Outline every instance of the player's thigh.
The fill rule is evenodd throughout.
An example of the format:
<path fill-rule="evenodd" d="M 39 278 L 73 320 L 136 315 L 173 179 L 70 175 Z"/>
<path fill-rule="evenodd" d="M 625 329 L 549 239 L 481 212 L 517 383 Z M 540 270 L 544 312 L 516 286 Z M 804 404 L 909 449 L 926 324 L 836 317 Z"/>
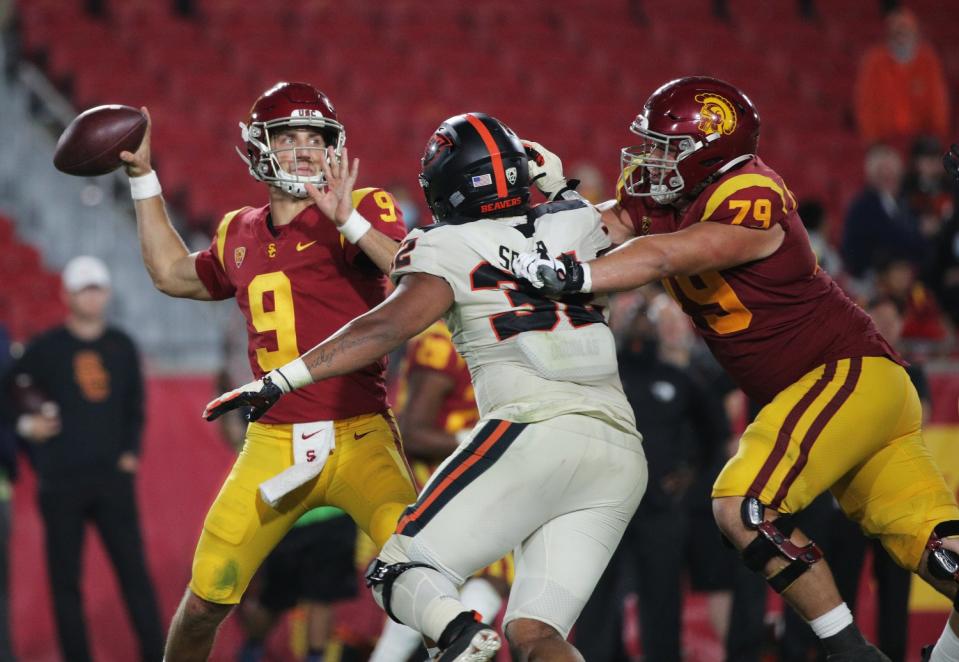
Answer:
<path fill-rule="evenodd" d="M 900 565 L 913 571 L 917 569 L 929 536 L 936 524 L 948 520 L 959 520 L 959 512 L 954 495 L 945 482 L 922 438 L 921 431 L 917 430 L 896 439 L 838 482 L 832 490 L 844 512 L 861 526 L 868 535 L 878 537 L 893 559 Z"/>
<path fill-rule="evenodd" d="M 763 408 L 742 436 L 737 454 L 727 463 L 714 485 L 713 497 L 752 496 L 780 512 L 797 512 L 855 468 L 892 442 L 908 424 L 904 420 L 908 400 L 913 390 L 904 369 L 884 357 L 860 357 L 833 362 L 819 367 L 779 393 L 773 401 Z"/>
<path fill-rule="evenodd" d="M 552 507 L 548 499 L 532 500 L 527 483 L 542 483 L 548 480 L 548 473 L 544 468 L 553 458 L 531 463 L 532 449 L 540 443 L 535 438 L 535 425 L 488 419 L 478 424 L 470 438 L 443 462 L 429 480 L 415 503 L 408 507 L 400 518 L 392 545 L 414 561 L 429 563 L 459 584 L 479 569 L 500 559 L 547 518 Z"/>
<path fill-rule="evenodd" d="M 592 508 L 566 513 L 546 523 L 523 542 L 516 554 L 516 573 L 504 619 L 504 625 L 519 618 L 533 619 L 547 624 L 554 628 L 565 638 L 569 633 L 609 562 L 622 536 L 625 526 L 618 523 L 616 518 L 602 508 Z"/>
<path fill-rule="evenodd" d="M 482 420 L 473 434 L 432 477 L 415 504 L 406 510 L 397 528 L 398 537 L 406 539 L 406 550 L 413 560 L 429 563 L 445 572 L 453 581 L 461 583 L 471 574 L 505 555 L 556 516 L 581 509 L 600 508 L 608 516 L 607 527 L 618 542 L 645 488 L 646 468 L 638 437 L 617 431 L 598 421 L 580 416 L 566 416 L 548 421 L 526 424 L 497 420 Z"/>
<path fill-rule="evenodd" d="M 238 602 L 261 563 L 298 518 L 309 506 L 310 498 L 292 502 L 282 510 L 273 509 L 262 500 L 258 493 L 259 484 L 289 467 L 292 462 L 290 427 L 252 424 L 248 429 L 246 442 L 206 516 L 194 558 L 190 589 L 200 597 L 214 603 L 233 604 Z"/>
<path fill-rule="evenodd" d="M 410 471 L 402 452 L 402 446 L 395 421 L 391 413 L 377 414 L 364 415 L 336 422 L 336 448 L 329 461 L 332 465 L 331 482 L 326 493 L 327 502 L 346 511 L 361 530 L 369 536 L 378 546 L 382 546 L 392 533 L 404 508 L 415 500 L 416 494 Z"/>

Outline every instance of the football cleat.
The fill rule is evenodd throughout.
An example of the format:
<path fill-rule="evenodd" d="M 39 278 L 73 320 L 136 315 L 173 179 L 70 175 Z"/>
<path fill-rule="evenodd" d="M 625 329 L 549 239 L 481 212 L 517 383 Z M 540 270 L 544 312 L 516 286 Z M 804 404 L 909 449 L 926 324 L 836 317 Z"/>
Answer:
<path fill-rule="evenodd" d="M 502 644 L 500 637 L 494 629 L 482 623 L 472 623 L 464 628 L 448 647 L 444 649 L 437 659 L 437 662 L 485 662 L 494 659 Z"/>

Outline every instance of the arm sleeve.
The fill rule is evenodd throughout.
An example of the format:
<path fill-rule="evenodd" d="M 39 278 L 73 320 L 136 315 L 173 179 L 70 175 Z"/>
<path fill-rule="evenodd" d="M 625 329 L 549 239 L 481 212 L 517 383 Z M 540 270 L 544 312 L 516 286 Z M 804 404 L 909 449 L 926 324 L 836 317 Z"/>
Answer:
<path fill-rule="evenodd" d="M 133 340 L 126 336 L 126 350 L 129 355 L 127 361 L 130 372 L 129 388 L 125 394 L 124 411 L 124 419 L 125 433 L 122 440 L 124 452 L 129 451 L 139 455 L 144 424 L 144 384 L 139 354 Z"/>
<path fill-rule="evenodd" d="M 402 210 L 392 195 L 383 189 L 377 188 L 367 188 L 354 191 L 354 207 L 375 229 L 398 242 L 403 240 L 407 233 L 403 220 Z M 341 243 L 347 263 L 356 266 L 360 264 L 371 265 L 371 263 L 359 247 L 346 241 L 344 237 L 340 236 Z"/>

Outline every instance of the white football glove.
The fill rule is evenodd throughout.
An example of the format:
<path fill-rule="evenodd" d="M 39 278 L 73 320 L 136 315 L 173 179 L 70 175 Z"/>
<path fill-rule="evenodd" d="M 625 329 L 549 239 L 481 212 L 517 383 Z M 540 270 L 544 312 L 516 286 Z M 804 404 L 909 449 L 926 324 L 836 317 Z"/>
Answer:
<path fill-rule="evenodd" d="M 514 257 L 511 263 L 511 269 L 516 277 L 526 281 L 534 288 L 545 294 L 555 295 L 591 292 L 591 277 L 589 265 L 578 261 L 572 255 L 563 255 L 560 259 L 546 258 L 535 252 L 524 252 Z"/>
<path fill-rule="evenodd" d="M 563 173 L 563 167 L 561 159 L 537 142 L 521 140 L 527 154 L 530 183 L 534 185 L 551 201 L 558 199 L 568 199 L 572 197 L 581 197 L 574 190 L 579 184 L 578 180 L 567 180 Z"/>
<path fill-rule="evenodd" d="M 543 289 L 545 283 L 542 278 L 540 267 L 545 267 L 559 273 L 565 273 L 565 268 L 562 262 L 551 258 L 544 258 L 538 253 L 534 251 L 520 253 L 513 258 L 511 265 L 511 269 L 517 278 L 527 281 L 536 289 Z"/>

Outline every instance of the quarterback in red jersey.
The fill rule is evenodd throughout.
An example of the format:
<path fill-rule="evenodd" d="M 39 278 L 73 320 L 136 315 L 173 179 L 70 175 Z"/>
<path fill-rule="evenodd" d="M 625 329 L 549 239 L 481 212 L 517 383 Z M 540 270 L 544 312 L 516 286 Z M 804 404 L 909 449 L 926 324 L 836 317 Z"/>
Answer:
<path fill-rule="evenodd" d="M 349 162 L 344 129 L 327 97 L 307 83 L 279 83 L 258 98 L 241 128 L 250 175 L 268 186 L 269 203 L 258 208 L 246 207 L 224 215 L 209 249 L 190 254 L 170 223 L 150 157 L 149 129 L 136 153 L 121 153 L 131 182 L 144 261 L 156 287 L 167 295 L 204 300 L 235 298 L 247 321 L 250 367 L 258 378 L 296 357 L 353 318 L 379 304 L 386 295 L 386 271 L 405 232 L 399 208 L 390 193 L 378 188 L 353 189 L 359 161 Z M 417 498 L 394 421 L 386 402 L 383 357 L 359 370 L 300 390 L 247 429 L 244 447 L 206 518 L 194 557 L 190 586 L 172 621 L 165 654 L 167 662 L 208 659 L 218 625 L 240 599 L 260 563 L 304 512 L 322 504 L 341 508 L 380 546 L 387 540 L 406 506 Z"/>
<path fill-rule="evenodd" d="M 604 221 L 618 249 L 585 264 L 570 256 L 545 257 L 530 252 L 514 260 L 514 272 L 535 287 L 557 294 L 627 290 L 658 279 L 689 315 L 720 363 L 749 396 L 764 406 L 741 439 L 738 453 L 729 461 L 713 487 L 713 508 L 718 526 L 742 554 L 745 565 L 762 574 L 809 623 L 834 661 L 888 659 L 863 640 L 838 592 L 819 548 L 789 521 L 823 491 L 830 490 L 847 515 L 880 540 L 898 563 L 917 573 L 959 605 L 959 508 L 921 440 L 921 405 L 900 360 L 865 313 L 849 300 L 816 262 L 791 194 L 781 178 L 758 158 L 759 116 L 751 101 L 736 87 L 712 78 L 693 77 L 674 80 L 654 92 L 630 128 L 643 142 L 622 151 L 622 173 L 615 202 L 604 205 Z M 531 142 L 531 175 L 546 194 L 570 196 L 558 158 Z M 956 640 L 959 615 L 954 609 L 944 637 Z"/>

